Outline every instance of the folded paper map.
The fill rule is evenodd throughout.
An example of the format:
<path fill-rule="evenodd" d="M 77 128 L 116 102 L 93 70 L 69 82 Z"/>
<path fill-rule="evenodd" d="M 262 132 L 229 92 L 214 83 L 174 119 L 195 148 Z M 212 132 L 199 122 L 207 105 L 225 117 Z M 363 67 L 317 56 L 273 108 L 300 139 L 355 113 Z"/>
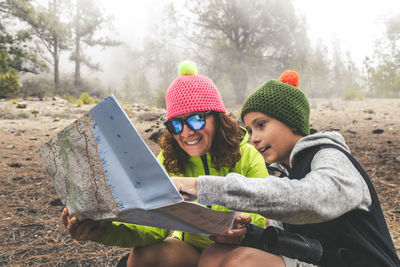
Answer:
<path fill-rule="evenodd" d="M 184 201 L 161 164 L 157 160 L 141 137 L 128 117 L 113 95 L 109 95 L 95 106 L 86 114 L 72 123 L 45 144 L 38 148 L 37 154 L 42 164 L 49 175 L 63 203 L 68 209 L 71 216 L 76 216 L 80 219 L 111 220 L 195 233 L 216 234 L 224 233 L 231 228 L 237 212 L 214 211 L 196 203 Z"/>

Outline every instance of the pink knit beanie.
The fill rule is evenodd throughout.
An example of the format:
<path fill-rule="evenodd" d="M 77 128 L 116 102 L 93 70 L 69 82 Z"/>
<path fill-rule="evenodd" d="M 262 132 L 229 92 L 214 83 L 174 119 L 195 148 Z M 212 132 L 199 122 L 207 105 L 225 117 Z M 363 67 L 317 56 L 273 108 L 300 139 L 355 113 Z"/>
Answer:
<path fill-rule="evenodd" d="M 188 61 L 182 61 L 179 65 L 178 69 L 179 75 L 170 85 L 166 93 L 166 98 L 167 120 L 168 120 L 176 116 L 188 113 L 211 110 L 225 113 L 226 111 L 220 94 L 212 80 L 205 76 L 197 74 L 197 68 L 194 62 Z"/>

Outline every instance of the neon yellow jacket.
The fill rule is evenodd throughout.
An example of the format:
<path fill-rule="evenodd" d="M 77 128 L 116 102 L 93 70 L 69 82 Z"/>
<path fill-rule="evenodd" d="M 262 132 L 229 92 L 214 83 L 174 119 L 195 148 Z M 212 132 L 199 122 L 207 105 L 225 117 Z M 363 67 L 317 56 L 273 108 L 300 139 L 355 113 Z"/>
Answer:
<path fill-rule="evenodd" d="M 102 244 L 123 247 L 127 247 L 144 246 L 160 242 L 166 238 L 171 232 L 168 230 L 154 227 L 118 222 L 113 222 L 106 225 L 105 233 L 97 242 Z M 268 174 L 263 157 L 258 152 L 253 146 L 247 143 L 249 137 L 247 131 L 241 143 L 241 152 L 242 156 L 240 160 L 236 165 L 234 169 L 222 168 L 218 171 L 211 167 L 211 161 L 210 156 L 207 152 L 207 163 L 210 175 L 225 176 L 230 172 L 234 172 L 239 173 L 247 177 L 265 178 Z M 206 236 L 195 234 L 173 231 L 172 236 L 178 238 L 191 245 L 201 249 L 212 243 Z M 200 175 L 205 175 L 205 165 L 200 157 L 191 157 L 187 165 L 187 169 L 184 174 L 179 174 L 168 173 L 171 176 L 196 177 Z M 265 228 L 266 219 L 260 215 L 256 214 L 244 213 L 252 216 L 252 223 Z M 228 209 L 221 206 L 214 205 L 210 207 L 214 210 L 220 210 L 227 211 Z M 163 165 L 164 160 L 163 153 L 160 153 L 157 158 Z"/>

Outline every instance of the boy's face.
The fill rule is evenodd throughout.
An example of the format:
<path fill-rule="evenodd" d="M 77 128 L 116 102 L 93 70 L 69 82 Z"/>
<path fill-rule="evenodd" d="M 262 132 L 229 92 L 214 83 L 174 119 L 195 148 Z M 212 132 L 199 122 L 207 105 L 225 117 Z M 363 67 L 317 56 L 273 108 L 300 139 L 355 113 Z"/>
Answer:
<path fill-rule="evenodd" d="M 290 155 L 293 148 L 297 141 L 303 137 L 296 132 L 296 131 L 280 121 L 260 112 L 250 112 L 245 115 L 243 119 L 246 128 L 250 135 L 250 141 L 262 155 L 267 163 L 282 162 L 289 166 Z"/>

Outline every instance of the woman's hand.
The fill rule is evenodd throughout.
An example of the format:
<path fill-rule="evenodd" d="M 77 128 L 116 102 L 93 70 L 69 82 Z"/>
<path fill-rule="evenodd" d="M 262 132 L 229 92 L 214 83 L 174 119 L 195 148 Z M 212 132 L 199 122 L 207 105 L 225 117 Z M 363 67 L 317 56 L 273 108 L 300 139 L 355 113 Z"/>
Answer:
<path fill-rule="evenodd" d="M 197 178 L 191 177 L 171 177 L 172 180 L 179 192 L 186 201 L 192 201 L 196 199 L 197 199 Z"/>
<path fill-rule="evenodd" d="M 61 218 L 63 223 L 66 227 L 70 234 L 72 238 L 78 241 L 97 240 L 104 232 L 104 224 L 100 222 L 88 219 L 80 222 L 76 217 L 69 218 L 68 208 L 64 208 Z"/>
<path fill-rule="evenodd" d="M 249 215 L 245 215 L 243 214 L 241 215 L 236 217 L 235 220 L 235 227 L 228 231 L 223 235 L 213 236 L 208 237 L 215 242 L 218 243 L 237 245 L 240 245 L 241 243 L 245 238 L 247 233 L 247 229 L 246 224 L 247 224 L 251 223 L 252 219 Z"/>

